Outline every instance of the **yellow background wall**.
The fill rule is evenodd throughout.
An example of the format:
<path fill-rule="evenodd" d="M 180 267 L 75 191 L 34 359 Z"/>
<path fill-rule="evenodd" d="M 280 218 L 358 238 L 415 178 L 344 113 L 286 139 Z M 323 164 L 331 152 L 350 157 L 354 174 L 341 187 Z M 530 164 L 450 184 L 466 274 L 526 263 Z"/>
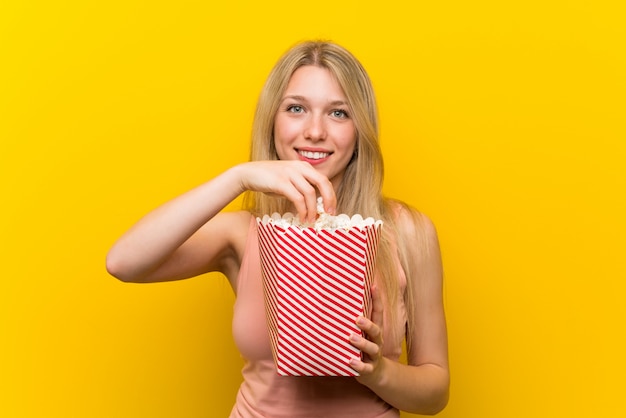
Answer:
<path fill-rule="evenodd" d="M 7 0 L 0 4 L 0 333 L 0 417 L 224 417 L 230 409 L 239 380 L 240 360 L 229 333 L 233 295 L 224 279 L 215 274 L 177 283 L 141 285 L 120 284 L 104 271 L 104 254 L 115 239 L 146 211 L 247 158 L 249 130 L 256 97 L 272 64 L 286 48 L 298 40 L 314 37 L 330 38 L 352 49 L 368 69 L 378 92 L 387 169 L 386 192 L 423 209 L 438 225 L 444 259 L 453 384 L 450 405 L 440 416 L 457 418 L 576 417 L 614 417 L 626 414 L 623 402 L 625 296 L 626 82 L 625 12 L 621 1 L 377 1 L 303 2 L 113 0 L 108 2 Z"/>

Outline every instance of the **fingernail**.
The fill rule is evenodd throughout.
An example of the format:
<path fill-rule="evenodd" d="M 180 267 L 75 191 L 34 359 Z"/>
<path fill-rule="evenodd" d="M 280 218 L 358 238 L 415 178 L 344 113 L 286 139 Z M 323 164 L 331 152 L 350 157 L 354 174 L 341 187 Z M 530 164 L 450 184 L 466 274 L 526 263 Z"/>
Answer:
<path fill-rule="evenodd" d="M 360 325 L 365 325 L 366 322 L 364 317 L 360 316 L 359 316 L 356 321 L 357 324 Z"/>
<path fill-rule="evenodd" d="M 355 342 L 359 342 L 360 338 L 361 337 L 354 333 L 352 333 L 349 338 L 351 340 L 349 341 Z"/>

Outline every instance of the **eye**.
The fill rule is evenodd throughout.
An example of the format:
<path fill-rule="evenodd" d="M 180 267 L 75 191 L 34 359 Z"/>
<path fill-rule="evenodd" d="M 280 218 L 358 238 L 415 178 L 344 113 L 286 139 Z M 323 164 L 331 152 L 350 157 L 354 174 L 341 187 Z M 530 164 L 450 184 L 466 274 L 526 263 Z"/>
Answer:
<path fill-rule="evenodd" d="M 344 118 L 348 118 L 348 113 L 344 110 L 340 109 L 336 109 L 331 112 L 332 116 L 338 118 L 342 119 Z"/>
<path fill-rule="evenodd" d="M 302 106 L 298 105 L 290 105 L 287 107 L 287 111 L 293 113 L 301 113 L 305 110 L 304 109 Z"/>

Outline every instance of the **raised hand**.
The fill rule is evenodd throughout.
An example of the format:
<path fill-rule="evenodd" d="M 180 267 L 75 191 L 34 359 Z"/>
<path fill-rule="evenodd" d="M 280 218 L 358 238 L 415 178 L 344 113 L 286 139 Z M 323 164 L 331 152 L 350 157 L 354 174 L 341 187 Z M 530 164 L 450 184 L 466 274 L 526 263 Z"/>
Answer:
<path fill-rule="evenodd" d="M 301 161 L 257 161 L 239 165 L 235 169 L 239 172 L 242 190 L 251 190 L 264 193 L 283 196 L 293 203 L 296 213 L 302 221 L 314 222 L 317 215 L 317 196 L 318 190 L 324 202 L 325 212 L 333 214 L 336 208 L 336 196 L 332 185 L 329 179 L 314 168 L 309 163 Z"/>

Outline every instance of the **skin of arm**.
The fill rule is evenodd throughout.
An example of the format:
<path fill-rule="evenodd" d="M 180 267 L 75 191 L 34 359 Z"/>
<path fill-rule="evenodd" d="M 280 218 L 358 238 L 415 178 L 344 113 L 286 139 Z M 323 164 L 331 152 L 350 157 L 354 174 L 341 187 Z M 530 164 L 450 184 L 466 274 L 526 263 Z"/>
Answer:
<path fill-rule="evenodd" d="M 447 349 L 447 335 L 443 302 L 443 275 L 440 251 L 435 226 L 424 215 L 420 215 L 423 219 L 423 228 L 428 244 L 428 252 L 411 257 L 412 271 L 420 273 L 410 279 L 415 281 L 413 288 L 415 304 L 415 323 L 411 330 L 413 343 L 411 350 L 407 353 L 408 364 L 403 364 L 393 361 L 382 356 L 382 331 L 381 327 L 384 308 L 377 290 L 373 289 L 373 311 L 371 320 L 361 317 L 357 319 L 357 324 L 367 335 L 368 339 L 357 336 L 351 337 L 351 343 L 366 354 L 367 361 L 353 360 L 352 367 L 362 375 L 356 378 L 361 383 L 367 386 L 388 403 L 401 410 L 426 415 L 433 415 L 444 409 L 447 404 L 449 395 L 449 371 Z M 407 231 L 409 242 L 415 239 L 416 228 L 409 216 L 401 215 L 398 228 Z"/>
<path fill-rule="evenodd" d="M 140 220 L 115 243 L 107 255 L 106 268 L 111 275 L 125 282 L 153 282 L 184 279 L 211 271 L 220 271 L 233 281 L 238 271 L 240 258 L 245 242 L 250 213 L 246 212 L 219 212 L 229 203 L 247 189 L 284 196 L 293 202 L 297 212 L 302 219 L 313 219 L 317 213 L 316 190 L 322 195 L 329 211 L 337 204 L 331 182 L 307 163 L 299 161 L 264 161 L 239 164 L 211 180 L 153 210 Z"/>
<path fill-rule="evenodd" d="M 231 201 L 243 191 L 234 170 L 229 170 L 212 180 L 168 202 L 149 213 L 138 222 L 116 242 L 107 255 L 106 266 L 110 274 L 124 282 L 154 282 L 187 278 L 212 270 L 221 270 L 221 262 L 226 258 L 232 243 L 230 234 L 231 228 L 225 228 L 235 216 L 228 214 L 223 215 L 224 222 L 209 222 Z M 222 237 L 219 239 L 211 239 L 211 237 Z"/>

